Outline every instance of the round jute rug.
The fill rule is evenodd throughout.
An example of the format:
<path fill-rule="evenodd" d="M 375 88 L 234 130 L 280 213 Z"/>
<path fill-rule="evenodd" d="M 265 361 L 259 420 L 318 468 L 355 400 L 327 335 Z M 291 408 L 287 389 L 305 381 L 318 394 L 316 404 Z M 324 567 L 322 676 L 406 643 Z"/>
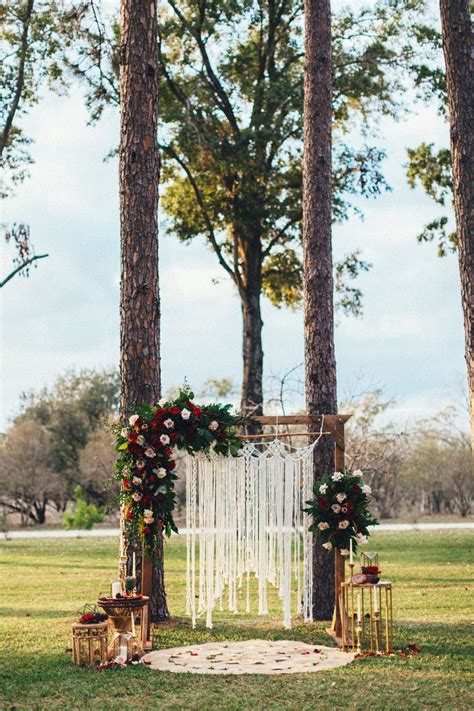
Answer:
<path fill-rule="evenodd" d="M 314 672 L 333 669 L 344 666 L 354 659 L 355 654 L 343 652 L 335 648 L 318 645 L 312 645 L 290 640 L 273 641 L 261 640 L 249 640 L 241 642 L 215 642 L 153 651 L 144 657 L 144 661 L 149 662 L 152 669 L 181 673 L 206 674 L 285 674 Z"/>

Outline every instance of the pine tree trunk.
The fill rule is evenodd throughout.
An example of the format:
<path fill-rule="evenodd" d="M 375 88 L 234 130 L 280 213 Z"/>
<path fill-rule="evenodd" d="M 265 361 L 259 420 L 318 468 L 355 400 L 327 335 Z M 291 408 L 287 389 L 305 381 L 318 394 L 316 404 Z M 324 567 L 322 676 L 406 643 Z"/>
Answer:
<path fill-rule="evenodd" d="M 332 92 L 331 19 L 330 0 L 304 0 L 305 21 L 304 136 L 303 180 L 304 307 L 305 353 L 305 375 L 307 410 L 309 415 L 337 413 L 336 371 L 334 341 L 333 272 L 331 233 L 331 148 Z M 313 550 L 313 578 L 314 582 L 313 613 L 315 619 L 330 620 L 334 605 L 334 554 L 323 549 L 318 537 L 314 535 Z M 334 471 L 334 445 L 327 436 L 315 450 L 315 477 Z"/>
<path fill-rule="evenodd" d="M 242 351 L 243 357 L 243 370 L 241 400 L 241 413 L 252 415 L 262 415 L 263 389 L 262 383 L 263 377 L 263 358 L 262 331 L 263 323 L 261 313 L 261 287 L 262 281 L 261 270 L 262 260 L 260 239 L 246 244 L 244 248 L 243 271 L 243 287 L 240 291 L 242 309 L 243 331 Z M 250 427 L 247 431 L 252 432 L 257 431 L 258 427 Z"/>
<path fill-rule="evenodd" d="M 124 418 L 144 401 L 152 405 L 160 398 L 160 311 L 158 277 L 158 204 L 159 158 L 157 143 L 158 84 L 157 79 L 157 14 L 156 0 L 121 0 L 120 91 L 121 113 L 120 168 L 121 272 L 121 298 L 120 305 L 121 339 L 121 413 Z M 169 617 L 164 586 L 163 569 L 163 547 L 162 542 L 153 560 L 153 575 L 150 617 L 155 622 Z M 136 550 L 138 571 L 141 567 L 141 550 Z M 129 562 L 133 549 L 129 546 Z"/>
<path fill-rule="evenodd" d="M 465 356 L 467 364 L 471 419 L 471 441 L 474 451 L 474 33 L 470 17 L 469 0 L 440 0 L 442 32 L 447 84 L 453 180 L 453 188 L 462 301 L 465 335 Z"/>

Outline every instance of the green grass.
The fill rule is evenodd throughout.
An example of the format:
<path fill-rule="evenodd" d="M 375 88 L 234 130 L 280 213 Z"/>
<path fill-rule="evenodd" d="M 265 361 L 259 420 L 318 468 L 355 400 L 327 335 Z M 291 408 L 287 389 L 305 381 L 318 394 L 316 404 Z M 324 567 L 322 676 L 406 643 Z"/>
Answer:
<path fill-rule="evenodd" d="M 70 625 L 78 608 L 107 590 L 116 573 L 115 544 L 109 539 L 69 539 L 13 541 L 0 544 L 0 709 L 41 709 L 162 710 L 170 711 L 260 709 L 398 709 L 402 711 L 434 708 L 448 711 L 474 708 L 474 694 L 468 678 L 472 670 L 472 570 L 469 566 L 474 538 L 473 531 L 447 531 L 426 533 L 378 534 L 372 537 L 371 546 L 379 551 L 383 576 L 394 582 L 395 648 L 415 642 L 423 652 L 407 659 L 399 657 L 358 660 L 339 671 L 276 677 L 258 676 L 214 677 L 156 672 L 143 666 L 99 673 L 91 669 L 80 669 L 72 665 L 70 651 Z M 289 632 L 280 626 L 276 599 L 269 618 L 217 614 L 212 632 L 202 627 L 193 631 L 184 616 L 185 552 L 182 540 L 175 540 L 166 550 L 167 585 L 173 622 L 159 628 L 155 646 L 164 647 L 207 641 L 257 638 L 278 639 L 291 638 L 316 644 L 330 644 L 322 623 L 298 624 Z"/>

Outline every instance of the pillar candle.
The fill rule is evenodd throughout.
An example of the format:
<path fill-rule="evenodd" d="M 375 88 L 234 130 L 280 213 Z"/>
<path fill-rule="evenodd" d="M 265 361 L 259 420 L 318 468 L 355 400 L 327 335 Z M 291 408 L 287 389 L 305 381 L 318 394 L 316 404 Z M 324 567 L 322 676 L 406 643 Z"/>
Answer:
<path fill-rule="evenodd" d="M 357 598 L 357 617 L 359 621 L 362 619 L 362 605 L 361 594 L 359 591 Z"/>
<path fill-rule="evenodd" d="M 136 578 L 136 556 L 134 551 L 133 553 L 132 572 L 132 576 Z"/>
<path fill-rule="evenodd" d="M 350 549 L 349 547 L 350 553 L 350 557 L 349 561 L 352 566 L 354 562 L 353 559 L 353 546 L 352 537 L 350 540 Z"/>
<path fill-rule="evenodd" d="M 112 596 L 114 599 L 117 595 L 122 593 L 122 590 L 120 581 L 114 581 L 112 584 Z"/>

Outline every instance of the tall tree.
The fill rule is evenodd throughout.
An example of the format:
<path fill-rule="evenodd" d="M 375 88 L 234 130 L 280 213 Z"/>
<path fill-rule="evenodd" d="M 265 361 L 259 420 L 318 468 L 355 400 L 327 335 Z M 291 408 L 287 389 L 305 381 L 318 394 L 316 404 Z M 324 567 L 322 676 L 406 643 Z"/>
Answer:
<path fill-rule="evenodd" d="M 454 203 L 456 222 L 456 232 L 458 251 L 465 336 L 465 355 L 467 367 L 470 396 L 471 428 L 471 439 L 474 447 L 474 61 L 474 34 L 470 15 L 469 0 L 440 0 L 441 21 L 447 85 Z"/>
<path fill-rule="evenodd" d="M 119 160 L 120 186 L 121 274 L 120 318 L 121 332 L 121 415 L 126 418 L 141 403 L 153 404 L 159 400 L 161 387 L 160 364 L 160 309 L 158 275 L 158 202 L 159 158 L 157 142 L 158 82 L 157 0 L 122 0 L 120 19 L 120 91 L 121 125 Z M 150 619 L 155 622 L 168 617 L 163 570 L 163 547 L 162 542 L 153 557 L 152 593 L 150 603 Z M 141 566 L 141 550 L 136 550 L 139 569 Z M 130 542 L 130 551 L 137 544 Z"/>
<path fill-rule="evenodd" d="M 332 220 L 332 86 L 331 17 L 330 0 L 304 0 L 305 55 L 304 94 L 303 204 L 303 273 L 304 295 L 305 369 L 306 402 L 308 415 L 336 414 L 337 409 L 336 366 L 334 340 L 333 265 L 331 227 Z M 329 620 L 333 612 L 334 590 L 334 554 L 322 548 L 319 538 L 316 534 L 313 540 L 313 574 L 314 578 L 313 613 L 315 619 Z M 324 438 L 322 444 L 315 449 L 315 478 L 334 471 L 334 446 L 330 438 Z"/>
<path fill-rule="evenodd" d="M 261 407 L 263 353 L 261 302 L 262 293 L 276 305 L 296 306 L 301 300 L 301 166 L 303 89 L 301 21 L 302 3 L 298 0 L 218 0 L 164 0 L 161 10 L 159 39 L 160 63 L 160 142 L 163 160 L 164 208 L 176 235 L 185 243 L 197 238 L 206 240 L 217 261 L 233 283 L 242 303 L 244 369 L 241 401 L 244 410 Z M 425 88 L 430 86 L 433 73 L 429 63 L 433 34 L 423 18 L 424 0 L 378 0 L 374 5 L 341 12 L 334 22 L 334 107 L 333 220 L 342 221 L 352 213 L 351 194 L 374 196 L 387 187 L 380 169 L 385 152 L 366 137 L 376 135 L 378 117 L 385 115 L 399 116 L 403 111 L 408 77 Z M 110 32 L 105 42 L 96 30 L 85 28 L 77 45 L 78 57 L 70 66 L 88 83 L 87 101 L 93 118 L 98 119 L 106 103 L 116 104 L 116 32 Z M 336 286 L 343 309 L 354 312 L 360 309 L 361 293 L 347 281 L 367 264 L 355 252 L 336 266 Z M 365 144 L 349 138 L 352 124 L 362 125 Z M 100 65 L 90 59 L 100 56 Z"/>

